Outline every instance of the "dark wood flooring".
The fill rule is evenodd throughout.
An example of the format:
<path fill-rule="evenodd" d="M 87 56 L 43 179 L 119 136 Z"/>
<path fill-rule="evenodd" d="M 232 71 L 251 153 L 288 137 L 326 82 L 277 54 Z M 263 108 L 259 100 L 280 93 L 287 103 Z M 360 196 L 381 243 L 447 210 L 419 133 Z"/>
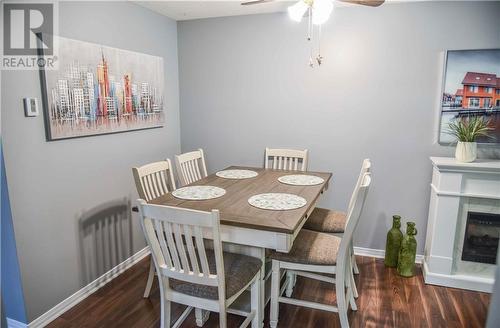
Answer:
<path fill-rule="evenodd" d="M 383 260 L 359 256 L 358 261 L 361 273 L 356 279 L 361 296 L 357 299 L 358 311 L 349 313 L 350 327 L 484 327 L 490 300 L 489 294 L 435 286 L 424 284 L 421 269 L 417 269 L 418 274 L 412 278 L 402 278 L 392 269 L 384 268 Z M 142 295 L 150 259 L 144 259 L 76 306 L 51 323 L 48 327 L 159 327 L 159 286 L 155 283 L 150 299 L 143 299 Z M 337 314 L 289 305 L 281 304 L 279 327 L 340 327 Z M 299 277 L 294 292 L 294 297 L 314 301 L 320 301 L 335 304 L 335 295 L 333 285 Z M 228 315 L 228 327 L 237 327 L 243 320 L 240 316 Z M 212 313 L 205 327 L 218 327 L 218 317 L 216 313 Z M 193 311 L 181 327 L 196 327 Z M 173 309 L 173 317 L 180 315 L 183 307 L 177 304 Z M 265 327 L 269 326 L 269 306 L 266 306 Z"/>

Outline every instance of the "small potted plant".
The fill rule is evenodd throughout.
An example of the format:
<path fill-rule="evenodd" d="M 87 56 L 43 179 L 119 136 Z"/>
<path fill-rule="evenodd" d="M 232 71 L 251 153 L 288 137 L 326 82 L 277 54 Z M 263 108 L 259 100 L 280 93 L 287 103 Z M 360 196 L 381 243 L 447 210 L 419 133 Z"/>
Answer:
<path fill-rule="evenodd" d="M 486 137 L 490 137 L 489 133 L 492 129 L 490 127 L 490 121 L 480 116 L 473 116 L 469 117 L 464 117 L 453 120 L 448 125 L 448 133 L 454 136 L 457 140 L 455 155 L 456 159 L 461 162 L 473 162 L 477 156 L 477 146 L 476 139 L 481 136 Z"/>

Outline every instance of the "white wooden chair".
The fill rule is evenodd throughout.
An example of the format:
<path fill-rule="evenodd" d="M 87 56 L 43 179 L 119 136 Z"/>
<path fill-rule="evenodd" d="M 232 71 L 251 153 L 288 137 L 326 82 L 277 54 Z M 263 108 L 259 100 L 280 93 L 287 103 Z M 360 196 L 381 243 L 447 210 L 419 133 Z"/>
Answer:
<path fill-rule="evenodd" d="M 361 170 L 356 183 L 354 191 L 351 196 L 346 212 L 321 208 L 315 208 L 302 228 L 318 232 L 330 233 L 341 237 L 345 230 L 347 217 L 347 213 L 351 210 L 358 190 L 361 184 L 363 175 L 371 170 L 371 162 L 369 159 L 365 159 L 362 164 Z M 359 274 L 359 270 L 356 263 L 353 246 L 351 244 L 352 266 L 353 264 L 352 272 L 355 274 Z M 354 297 L 357 298 L 358 294 L 353 275 L 351 275 L 352 285 Z M 290 297 L 293 291 L 294 284 L 290 283 L 285 294 Z M 289 280 L 295 282 L 295 277 L 291 277 Z"/>
<path fill-rule="evenodd" d="M 357 310 L 352 291 L 349 277 L 351 269 L 351 254 L 350 250 L 354 231 L 358 223 L 371 181 L 370 173 L 365 173 L 358 191 L 354 198 L 353 205 L 348 214 L 346 227 L 342 238 L 330 234 L 320 233 L 304 229 L 299 232 L 289 253 L 271 252 L 272 264 L 272 277 L 270 315 L 270 326 L 274 328 L 278 325 L 279 302 L 339 313 L 340 323 L 343 328 L 349 327 L 347 312 L 349 303 L 353 312 Z M 336 306 L 302 300 L 281 296 L 280 279 L 280 271 L 283 269 L 290 271 L 297 275 L 335 284 L 337 304 Z"/>
<path fill-rule="evenodd" d="M 137 191 L 140 198 L 149 202 L 151 200 L 159 197 L 176 189 L 175 183 L 172 170 L 172 165 L 170 159 L 166 159 L 165 161 L 155 162 L 139 167 L 135 167 L 132 169 Z M 149 297 L 155 274 L 155 269 L 153 261 L 151 259 L 147 282 L 143 297 L 148 298 Z"/>
<path fill-rule="evenodd" d="M 251 288 L 251 308 L 250 313 L 245 313 L 246 318 L 240 327 L 247 327 L 251 322 L 253 328 L 260 327 L 258 311 L 260 302 L 261 292 L 259 277 L 262 269 L 262 263 L 260 259 L 244 255 L 223 252 L 219 228 L 220 227 L 219 210 L 206 212 L 174 207 L 148 204 L 143 200 L 139 200 L 142 227 L 151 250 L 155 265 L 159 278 L 161 305 L 161 327 L 170 327 L 170 302 L 180 303 L 188 306 L 172 327 L 179 327 L 194 307 L 219 313 L 219 327 L 226 328 L 226 314 L 230 305 L 249 287 Z M 213 237 L 213 250 L 205 250 L 202 229 L 210 229 Z"/>
<path fill-rule="evenodd" d="M 308 163 L 308 150 L 276 149 L 266 148 L 265 153 L 265 169 L 270 168 L 280 170 L 291 170 L 306 171 Z"/>
<path fill-rule="evenodd" d="M 198 150 L 190 152 L 175 156 L 178 175 L 182 186 L 187 185 L 208 176 L 205 161 L 203 149 L 198 149 Z"/>
<path fill-rule="evenodd" d="M 266 147 L 265 152 L 265 159 L 264 166 L 267 170 L 269 168 L 277 170 L 289 170 L 306 171 L 308 164 L 308 149 L 302 150 L 286 149 L 274 148 L 270 148 Z M 290 296 L 293 290 L 296 280 L 295 274 L 289 273 L 287 277 L 287 295 Z"/>

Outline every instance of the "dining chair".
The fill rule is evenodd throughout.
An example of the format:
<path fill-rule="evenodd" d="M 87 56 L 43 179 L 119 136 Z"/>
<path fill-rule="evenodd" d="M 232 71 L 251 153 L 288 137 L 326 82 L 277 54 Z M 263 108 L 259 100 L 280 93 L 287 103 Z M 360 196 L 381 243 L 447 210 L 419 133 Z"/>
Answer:
<path fill-rule="evenodd" d="M 161 327 L 170 327 L 171 302 L 187 305 L 186 309 L 172 327 L 179 327 L 194 307 L 219 313 L 219 327 L 223 328 L 227 327 L 226 314 L 231 311 L 227 308 L 249 287 L 251 296 L 250 312 L 234 312 L 247 317 L 239 327 L 247 327 L 251 322 L 253 328 L 260 327 L 259 318 L 256 314 L 259 308 L 261 292 L 259 276 L 262 269 L 262 263 L 260 259 L 245 255 L 223 252 L 220 234 L 220 219 L 218 209 L 207 212 L 175 207 L 148 204 L 143 200 L 138 200 L 141 219 L 141 224 L 152 253 L 159 279 L 161 303 Z M 208 230 L 213 238 L 213 251 L 205 248 L 202 230 Z"/>
<path fill-rule="evenodd" d="M 347 214 L 346 227 L 342 238 L 329 234 L 302 229 L 297 236 L 290 252 L 286 253 L 272 251 L 270 255 L 272 262 L 270 325 L 273 328 L 277 327 L 279 316 L 279 303 L 284 303 L 316 309 L 339 313 L 341 327 L 345 328 L 349 327 L 347 312 L 349 305 L 353 311 L 357 310 L 352 291 L 351 281 L 349 278 L 351 256 L 350 250 L 354 231 L 357 226 L 371 181 L 370 173 L 364 173 L 359 189 L 354 198 L 353 205 Z M 335 284 L 336 296 L 336 306 L 281 296 L 280 277 L 280 270 L 287 270 L 304 277 Z"/>
<path fill-rule="evenodd" d="M 279 170 L 291 170 L 306 171 L 308 164 L 308 150 L 283 149 L 277 148 L 270 148 L 266 147 L 265 152 L 265 159 L 264 166 L 267 170 L 269 168 Z M 296 276 L 291 273 L 287 275 L 287 293 L 291 293 L 295 284 L 296 280 Z"/>
<path fill-rule="evenodd" d="M 140 198 L 145 200 L 148 202 L 153 199 L 157 198 L 176 189 L 175 181 L 173 176 L 171 160 L 166 158 L 166 160 L 152 163 L 139 167 L 132 168 L 136 188 Z M 153 261 L 151 259 L 147 282 L 143 296 L 145 298 L 149 297 L 155 274 L 155 269 Z"/>
<path fill-rule="evenodd" d="M 280 170 L 291 170 L 306 171 L 308 163 L 308 150 L 277 149 L 265 148 L 265 169 L 270 168 Z"/>
<path fill-rule="evenodd" d="M 205 161 L 203 149 L 198 149 L 198 150 L 190 152 L 175 156 L 178 175 L 182 186 L 187 185 L 208 176 Z"/>
<path fill-rule="evenodd" d="M 303 227 L 305 229 L 314 231 L 334 234 L 341 237 L 345 230 L 347 217 L 347 214 L 351 209 L 365 173 L 370 172 L 371 168 L 371 161 L 368 159 L 364 159 L 355 187 L 354 191 L 351 196 L 347 209 L 347 213 L 342 211 L 326 209 L 324 208 L 315 208 L 307 220 Z M 353 244 L 350 249 L 352 258 L 352 273 L 359 274 L 359 271 L 354 253 Z M 358 291 L 354 280 L 354 276 L 351 274 L 353 293 L 356 299 L 358 296 Z M 293 284 L 289 284 L 289 288 L 287 288 L 287 296 L 290 296 L 293 290 Z"/>

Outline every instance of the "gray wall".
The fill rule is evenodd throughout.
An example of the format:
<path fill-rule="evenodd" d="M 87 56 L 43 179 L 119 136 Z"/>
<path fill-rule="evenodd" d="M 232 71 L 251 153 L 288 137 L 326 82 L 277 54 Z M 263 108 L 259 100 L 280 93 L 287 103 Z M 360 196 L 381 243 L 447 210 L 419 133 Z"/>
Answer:
<path fill-rule="evenodd" d="M 178 85 L 177 32 L 176 22 L 131 3 L 104 3 L 100 2 L 80 3 L 60 3 L 60 35 L 67 37 L 164 57 L 167 114 L 165 128 L 52 142 L 45 142 L 43 115 L 33 118 L 24 118 L 21 98 L 28 96 L 41 98 L 39 75 L 34 71 L 4 71 L 2 75 L 2 126 L 4 150 L 12 211 L 28 318 L 31 321 L 82 287 L 81 269 L 79 261 L 77 221 L 81 213 L 115 199 L 125 197 L 135 200 L 137 196 L 130 167 L 172 156 L 180 150 Z M 133 219 L 133 254 L 145 246 L 138 219 Z"/>
<path fill-rule="evenodd" d="M 264 147 L 308 148 L 311 154 L 310 170 L 332 171 L 334 175 L 330 191 L 324 195 L 321 205 L 331 208 L 345 209 L 363 158 L 372 158 L 374 180 L 355 242 L 356 246 L 383 249 L 392 214 L 401 214 L 405 219 L 416 220 L 418 230 L 418 252 L 422 254 L 426 228 L 431 170 L 429 156 L 452 156 L 454 149 L 434 144 L 438 116 L 436 110 L 439 94 L 441 50 L 500 47 L 500 2 L 462 2 L 426 3 L 390 4 L 378 8 L 352 7 L 338 9 L 323 30 L 324 64 L 319 68 L 310 69 L 307 64 L 309 48 L 305 40 L 306 23 L 298 24 L 291 21 L 285 13 L 188 21 L 178 23 L 182 151 L 187 151 L 200 147 L 205 148 L 209 169 L 213 171 L 234 164 L 262 166 Z M 490 155 L 499 156 L 499 149 L 490 148 L 485 151 Z"/>

